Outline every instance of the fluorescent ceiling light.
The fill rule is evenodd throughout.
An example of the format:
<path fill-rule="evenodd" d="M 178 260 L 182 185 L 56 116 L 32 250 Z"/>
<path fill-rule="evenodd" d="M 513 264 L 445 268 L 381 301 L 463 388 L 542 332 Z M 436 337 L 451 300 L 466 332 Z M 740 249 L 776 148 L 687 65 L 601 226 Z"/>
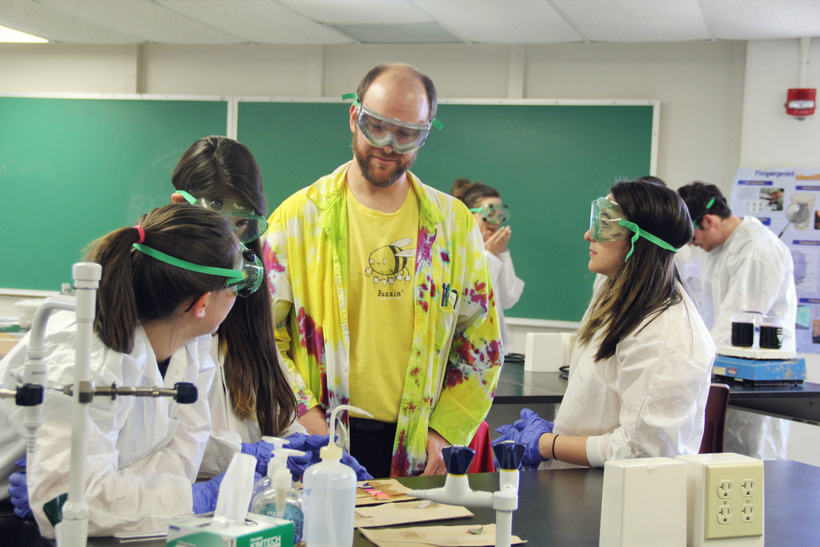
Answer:
<path fill-rule="evenodd" d="M 0 42 L 35 43 L 41 43 L 48 42 L 48 40 L 42 38 L 18 31 L 1 26 L 0 27 Z"/>

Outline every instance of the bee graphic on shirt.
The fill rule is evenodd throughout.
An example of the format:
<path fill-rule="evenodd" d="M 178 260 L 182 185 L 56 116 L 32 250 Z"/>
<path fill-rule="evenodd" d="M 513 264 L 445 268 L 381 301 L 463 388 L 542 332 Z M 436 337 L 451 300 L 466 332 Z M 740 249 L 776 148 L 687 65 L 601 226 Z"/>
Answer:
<path fill-rule="evenodd" d="M 408 282 L 412 280 L 407 266 L 408 258 L 415 258 L 416 249 L 403 249 L 401 248 L 412 243 L 412 239 L 408 238 L 403 238 L 383 247 L 377 249 L 370 254 L 369 259 L 369 264 L 365 271 L 365 275 L 373 277 L 374 283 L 382 283 L 383 285 L 394 284 L 396 280 Z"/>

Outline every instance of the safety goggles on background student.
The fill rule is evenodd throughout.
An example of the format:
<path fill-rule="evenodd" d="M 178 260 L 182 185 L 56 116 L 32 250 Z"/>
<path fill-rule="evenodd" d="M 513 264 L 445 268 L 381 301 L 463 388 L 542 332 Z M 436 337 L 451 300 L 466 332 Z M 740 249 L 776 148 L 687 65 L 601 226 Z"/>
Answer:
<path fill-rule="evenodd" d="M 383 148 L 389 144 L 393 150 L 400 154 L 405 154 L 417 149 L 425 143 L 432 126 L 442 129 L 441 123 L 434 119 L 429 122 L 419 123 L 412 123 L 379 114 L 355 100 L 353 105 L 357 107 L 356 123 L 365 138 L 372 147 Z M 356 94 L 344 94 L 343 99 L 355 98 Z"/>
<path fill-rule="evenodd" d="M 253 251 L 242 245 L 242 250 L 235 264 L 234 269 L 228 269 L 199 265 L 173 257 L 143 244 L 134 243 L 133 247 L 139 251 L 151 257 L 174 266 L 191 271 L 217 276 L 226 277 L 228 281 L 226 287 L 231 289 L 234 294 L 241 297 L 247 297 L 258 289 L 262 284 L 264 273 L 264 268 L 261 261 Z"/>
<path fill-rule="evenodd" d="M 505 225 L 511 218 L 511 214 L 507 206 L 502 203 L 487 203 L 481 207 L 468 209 L 470 212 L 479 213 L 480 217 L 487 223 L 492 225 L 497 224 L 501 226 Z"/>
<path fill-rule="evenodd" d="M 653 235 L 641 229 L 634 223 L 627 220 L 618 204 L 606 198 L 602 197 L 592 201 L 590 224 L 591 238 L 597 242 L 615 241 L 626 238 L 632 233 L 630 250 L 625 259 L 626 262 L 634 251 L 634 243 L 639 237 L 643 237 L 661 248 L 677 253 L 677 249 Z"/>
<path fill-rule="evenodd" d="M 253 207 L 228 199 L 218 199 L 196 198 L 186 191 L 177 190 L 176 192 L 181 195 L 192 205 L 197 205 L 224 215 L 230 218 L 232 229 L 242 243 L 248 243 L 257 239 L 266 231 L 268 224 L 266 219 L 256 214 Z"/>

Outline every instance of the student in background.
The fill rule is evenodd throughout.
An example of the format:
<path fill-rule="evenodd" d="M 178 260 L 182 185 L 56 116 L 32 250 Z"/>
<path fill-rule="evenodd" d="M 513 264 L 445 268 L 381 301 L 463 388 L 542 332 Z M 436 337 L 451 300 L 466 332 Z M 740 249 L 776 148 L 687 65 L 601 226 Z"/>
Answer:
<path fill-rule="evenodd" d="M 260 261 L 244 261 L 240 245 L 223 216 L 186 205 L 170 205 L 155 209 L 139 219 L 137 226 L 118 229 L 93 243 L 86 260 L 102 265 L 102 277 L 98 288 L 90 367 L 91 380 L 97 385 L 173 388 L 176 382 L 194 382 L 201 397 L 192 405 L 179 405 L 170 397 L 95 397 L 90 404 L 85 485 L 89 512 L 89 536 L 108 536 L 118 533 L 163 532 L 172 518 L 181 513 L 213 511 L 221 476 L 200 484 L 194 484 L 210 433 L 207 394 L 216 369 L 209 355 L 211 336 L 229 312 L 239 292 L 252 292 L 258 286 L 253 283 L 263 271 Z M 19 501 L 29 501 L 43 536 L 53 537 L 53 531 L 42 505 L 68 490 L 72 397 L 48 388 L 45 395 L 43 425 L 39 428 L 36 447 L 27 462 L 27 492 L 16 492 Z M 75 360 L 76 321 L 73 311 L 52 314 L 45 333 L 49 383 L 60 386 L 72 383 Z M 1 458 L 3 464 L 26 456 L 23 422 L 25 411 L 8 398 L 0 403 Z M 25 363 L 29 334 L 0 363 L 3 382 L 7 388 L 15 386 Z M 204 268 L 220 268 L 220 273 L 202 273 Z"/>
<path fill-rule="evenodd" d="M 524 282 L 516 276 L 510 251 L 507 246 L 511 236 L 511 227 L 506 223 L 511 215 L 496 189 L 480 182 L 473 183 L 469 179 L 463 178 L 454 182 L 451 194 L 462 201 L 473 214 L 481 232 L 484 243 L 485 257 L 489 268 L 499 325 L 505 353 L 512 353 L 512 341 L 507 328 L 503 311 L 510 308 L 518 302 L 524 287 Z"/>
<path fill-rule="evenodd" d="M 589 270 L 607 277 L 584 316 L 571 360 L 568 388 L 553 425 L 525 408 L 516 424 L 499 427 L 500 440 L 513 440 L 527 444 L 523 465 L 531 468 L 550 458 L 554 468 L 567 464 L 602 467 L 607 460 L 697 453 L 700 447 L 715 347 L 698 311 L 680 281 L 674 263 L 674 252 L 692 239 L 692 225 L 685 204 L 674 191 L 655 184 L 637 181 L 616 183 L 608 196 L 594 201 L 590 228 L 583 237 L 590 242 Z"/>
<path fill-rule="evenodd" d="M 685 245 L 679 249 L 674 258 L 677 269 L 682 282 L 686 285 L 689 296 L 699 308 L 701 304 L 701 264 L 703 251 L 692 245 Z M 666 187 L 667 185 L 661 178 L 649 175 L 641 177 L 635 180 L 654 184 Z M 605 277 L 597 274 L 593 286 L 593 293 L 597 290 L 605 279 Z"/>
<path fill-rule="evenodd" d="M 296 422 L 296 401 L 287 371 L 282 366 L 275 340 L 268 279 L 264 276 L 260 290 L 237 302 L 213 338 L 210 354 L 217 365 L 217 375 L 208 396 L 212 420 L 212 433 L 200 472 L 200 477 L 209 477 L 224 472 L 234 455 L 239 452 L 255 455 L 259 463 L 258 471 L 264 475 L 272 446 L 262 441 L 262 436 L 288 437 L 291 443 L 287 446 L 311 453 L 303 458 L 289 458 L 289 467 L 296 476 L 301 475 L 307 465 L 318 458 L 318 449 L 327 443 L 327 437 L 309 437 L 302 426 Z M 171 178 L 175 191 L 171 199 L 178 203 L 189 202 L 225 215 L 241 241 L 258 256 L 261 251 L 259 239 L 266 229 L 266 199 L 263 192 L 262 178 L 257 162 L 248 148 L 235 140 L 219 136 L 211 136 L 196 141 L 181 157 Z M 371 477 L 346 453 L 342 461 L 356 469 L 360 479 Z"/>
<path fill-rule="evenodd" d="M 704 319 L 717 346 L 731 346 L 731 314 L 747 311 L 755 311 L 781 319 L 783 323 L 782 350 L 796 352 L 795 330 L 797 301 L 794 279 L 794 265 L 790 250 L 775 234 L 754 217 L 740 217 L 733 215 L 723 195 L 715 185 L 693 182 L 677 190 L 686 203 L 695 226 L 693 244 L 705 251 L 702 267 L 702 310 Z M 790 421 L 733 409 L 729 409 L 726 419 L 724 447 L 727 452 L 736 452 L 764 460 L 786 459 Z"/>

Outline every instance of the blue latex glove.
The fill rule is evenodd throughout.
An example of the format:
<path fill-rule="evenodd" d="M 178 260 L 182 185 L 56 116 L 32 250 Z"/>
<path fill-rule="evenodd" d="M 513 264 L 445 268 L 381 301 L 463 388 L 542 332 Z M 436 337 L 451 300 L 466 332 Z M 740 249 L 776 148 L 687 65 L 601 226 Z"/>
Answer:
<path fill-rule="evenodd" d="M 267 469 L 274 446 L 271 444 L 260 440 L 256 443 L 251 444 L 245 443 L 241 443 L 241 453 L 252 455 L 257 459 L 256 472 L 263 476 L 267 475 Z"/>
<path fill-rule="evenodd" d="M 211 512 L 215 510 L 220 486 L 223 479 L 226 473 L 222 473 L 205 482 L 194 483 L 192 486 L 193 502 L 193 513 L 200 514 Z"/>
<path fill-rule="evenodd" d="M 525 445 L 526 449 L 521 465 L 525 469 L 536 469 L 541 462 L 546 461 L 540 456 L 539 445 L 540 437 L 545 433 L 553 432 L 554 423 L 543 420 L 532 410 L 525 408 L 520 413 L 521 418 L 512 425 L 503 425 L 495 430 L 503 435 L 492 441 L 492 445 L 507 440 L 512 440 Z"/>
<path fill-rule="evenodd" d="M 287 438 L 288 442 L 284 447 L 305 452 L 305 456 L 298 457 L 292 456 L 288 458 L 287 466 L 296 480 L 303 475 L 306 469 L 310 466 L 321 461 L 319 452 L 322 447 L 328 445 L 329 435 L 308 435 L 301 433 L 296 433 Z M 374 478 L 367 471 L 356 459 L 344 451 L 340 462 L 349 466 L 356 472 L 357 480 L 366 480 Z"/>
<path fill-rule="evenodd" d="M 15 508 L 14 513 L 20 518 L 26 520 L 34 520 L 33 514 L 30 508 L 26 479 L 26 457 L 14 463 L 18 467 L 24 470 L 13 472 L 9 477 L 9 484 L 8 492 L 11 497 L 10 501 Z"/>

